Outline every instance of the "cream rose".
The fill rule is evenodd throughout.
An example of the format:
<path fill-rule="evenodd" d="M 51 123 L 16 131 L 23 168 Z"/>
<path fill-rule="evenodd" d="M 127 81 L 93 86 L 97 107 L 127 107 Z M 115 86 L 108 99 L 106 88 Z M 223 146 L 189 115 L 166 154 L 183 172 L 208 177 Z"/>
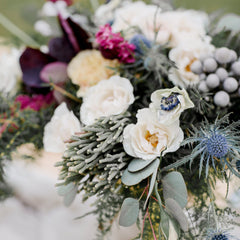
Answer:
<path fill-rule="evenodd" d="M 162 123 L 169 125 L 179 119 L 181 113 L 186 109 L 194 107 L 194 105 L 185 89 L 181 90 L 177 87 L 175 87 L 171 89 L 161 89 L 156 91 L 152 93 L 151 98 L 152 103 L 150 104 L 150 108 L 157 113 L 158 120 L 161 124 Z"/>
<path fill-rule="evenodd" d="M 44 144 L 44 150 L 48 152 L 63 153 L 65 148 L 65 144 L 64 142 L 70 138 L 75 132 L 79 132 L 81 129 L 80 123 L 78 119 L 74 114 L 73 112 L 68 110 L 66 103 L 62 103 L 62 104 L 58 106 L 55 110 L 54 114 L 52 117 L 50 122 L 45 125 L 44 132 L 43 142 Z"/>
<path fill-rule="evenodd" d="M 205 37 L 205 39 L 188 38 L 188 39 L 177 47 L 172 49 L 169 53 L 169 59 L 176 63 L 177 68 L 172 68 L 170 69 L 169 78 L 174 84 L 183 88 L 185 88 L 189 86 L 198 84 L 200 80 L 199 76 L 195 74 L 191 71 L 191 65 L 194 61 L 199 60 L 200 60 L 205 57 L 210 56 L 212 55 L 214 50 L 214 46 L 210 44 L 211 38 L 209 37 Z"/>
<path fill-rule="evenodd" d="M 115 72 L 109 68 L 114 67 L 116 67 L 119 61 L 115 60 L 110 60 L 106 59 L 101 55 L 100 51 L 94 50 L 84 50 L 75 56 L 69 64 L 67 70 L 68 75 L 73 83 L 79 86 L 80 88 L 78 92 L 77 91 L 77 96 L 82 97 L 84 96 L 88 88 L 96 84 L 100 81 L 106 79 L 110 78 L 114 73 Z"/>
<path fill-rule="evenodd" d="M 100 117 L 104 117 L 112 115 L 116 115 L 122 113 L 128 109 L 129 105 L 134 102 L 133 87 L 128 79 L 117 76 L 113 76 L 107 80 L 103 80 L 96 85 L 90 88 L 83 99 L 83 103 L 80 110 L 81 121 L 86 125 L 91 125 L 94 121 Z"/>
<path fill-rule="evenodd" d="M 161 155 L 164 155 L 169 152 L 175 152 L 180 146 L 180 144 L 183 140 L 183 131 L 179 126 L 179 122 L 178 120 L 173 123 L 169 125 L 162 124 L 158 122 L 156 114 L 148 108 L 144 108 L 146 109 L 139 110 L 137 116 L 137 123 L 128 125 L 124 130 L 123 137 L 123 147 L 127 154 L 134 157 L 140 158 L 146 160 L 152 160 Z"/>

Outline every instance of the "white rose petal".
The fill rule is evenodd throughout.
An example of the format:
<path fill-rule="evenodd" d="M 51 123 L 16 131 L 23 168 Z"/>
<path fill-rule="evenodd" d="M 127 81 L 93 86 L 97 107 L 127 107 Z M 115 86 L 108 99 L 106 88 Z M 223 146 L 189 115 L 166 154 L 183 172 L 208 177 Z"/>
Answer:
<path fill-rule="evenodd" d="M 83 99 L 83 103 L 80 110 L 81 121 L 86 125 L 90 125 L 97 119 L 101 117 L 106 117 L 112 115 L 116 115 L 122 113 L 128 109 L 129 105 L 134 102 L 133 87 L 128 79 L 117 76 L 113 76 L 107 80 L 101 80 L 98 84 L 94 86 L 89 88 L 86 94 Z"/>
<path fill-rule="evenodd" d="M 131 156 L 139 158 L 146 160 L 152 160 L 161 155 L 164 155 L 169 152 L 174 152 L 179 148 L 181 143 L 183 139 L 183 131 L 179 126 L 179 122 L 178 120 L 171 124 L 172 125 L 167 125 L 159 123 L 155 113 L 149 109 L 145 108 L 138 111 L 137 118 L 137 123 L 128 125 L 124 130 L 123 136 L 124 138 L 123 142 L 124 150 Z"/>
<path fill-rule="evenodd" d="M 158 90 L 152 93 L 151 98 L 152 103 L 150 104 L 150 108 L 157 113 L 159 123 L 163 123 L 169 125 L 176 121 L 178 119 L 179 119 L 181 113 L 186 109 L 194 107 L 194 105 L 190 98 L 189 98 L 188 94 L 185 89 L 181 90 L 177 87 L 175 87 L 171 89 L 164 89 Z M 173 109 L 165 110 L 161 109 L 161 105 L 163 104 L 164 106 L 164 98 L 168 98 L 170 96 L 174 96 L 174 98 L 178 103 L 172 107 L 170 103 L 169 108 L 173 107 L 171 108 Z"/>
<path fill-rule="evenodd" d="M 19 62 L 19 58 L 21 53 L 22 52 L 18 50 L 13 48 L 9 52 L 5 52 L 1 54 L 0 55 L 0 91 L 6 93 L 14 94 L 17 92 L 18 86 L 19 81 L 22 75 L 20 68 Z"/>
<path fill-rule="evenodd" d="M 44 129 L 44 138 L 43 136 L 44 149 L 45 151 L 50 152 L 60 153 L 64 152 L 65 146 L 65 145 L 64 141 L 68 140 L 75 132 L 79 132 L 81 128 L 79 120 L 77 118 L 72 111 L 69 111 L 65 103 L 60 104 L 55 110 L 54 114 L 50 122 L 46 124 L 45 128 Z"/>

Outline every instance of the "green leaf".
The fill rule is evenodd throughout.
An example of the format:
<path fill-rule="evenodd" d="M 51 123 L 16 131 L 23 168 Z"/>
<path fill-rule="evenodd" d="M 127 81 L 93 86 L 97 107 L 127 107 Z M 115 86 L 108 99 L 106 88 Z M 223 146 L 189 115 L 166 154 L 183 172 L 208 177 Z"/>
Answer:
<path fill-rule="evenodd" d="M 121 179 L 123 184 L 128 185 L 126 186 L 131 186 L 135 185 L 139 183 L 144 179 L 151 175 L 155 170 L 156 169 L 157 169 L 159 164 L 159 160 L 157 159 L 155 159 L 152 163 L 142 170 L 137 172 L 132 173 L 128 171 L 128 169 L 125 170 L 123 174 Z"/>
<path fill-rule="evenodd" d="M 74 188 L 70 189 L 72 190 L 65 194 L 64 196 L 64 205 L 68 207 L 68 206 L 72 205 L 71 204 L 74 200 L 76 196 L 78 188 L 77 185 L 74 185 Z"/>
<path fill-rule="evenodd" d="M 216 30 L 219 31 L 221 31 L 225 29 L 228 29 L 235 32 L 239 32 L 240 30 L 240 16 L 235 14 L 227 14 L 221 18 L 218 22 L 216 26 Z"/>
<path fill-rule="evenodd" d="M 157 168 L 155 168 L 151 178 L 149 190 L 144 206 L 144 210 L 145 209 L 150 196 L 151 196 L 152 192 L 154 188 L 157 175 L 158 169 L 160 162 L 159 158 L 158 160 L 157 158 L 155 162 L 158 162 L 158 164 Z"/>
<path fill-rule="evenodd" d="M 64 196 L 74 189 L 75 185 L 75 184 L 71 182 L 72 183 L 70 183 L 66 185 L 59 186 L 57 189 L 57 193 L 61 196 Z"/>
<path fill-rule="evenodd" d="M 161 216 L 160 227 L 164 236 L 165 239 L 168 240 L 169 234 L 169 224 L 170 218 L 168 214 L 166 213 L 164 209 L 161 209 Z"/>
<path fill-rule="evenodd" d="M 188 222 L 187 218 L 184 213 L 180 205 L 173 199 L 169 198 L 165 200 L 166 211 L 174 218 L 176 219 L 180 226 L 183 231 L 188 231 Z"/>
<path fill-rule="evenodd" d="M 187 189 L 183 178 L 180 172 L 171 172 L 165 176 L 162 180 L 163 188 L 163 193 L 164 199 L 171 198 L 178 202 L 182 209 L 183 208 L 186 206 L 187 202 L 188 195 L 187 194 Z"/>
<path fill-rule="evenodd" d="M 136 172 L 141 170 L 148 166 L 149 164 L 153 162 L 153 160 L 156 160 L 154 159 L 149 161 L 149 160 L 138 159 L 134 159 L 129 163 L 128 167 L 128 171 L 131 172 Z"/>
<path fill-rule="evenodd" d="M 134 224 L 137 220 L 139 212 L 139 201 L 135 199 L 131 198 L 126 198 L 123 203 L 121 208 L 119 221 L 119 225 L 126 227 L 128 227 Z"/>

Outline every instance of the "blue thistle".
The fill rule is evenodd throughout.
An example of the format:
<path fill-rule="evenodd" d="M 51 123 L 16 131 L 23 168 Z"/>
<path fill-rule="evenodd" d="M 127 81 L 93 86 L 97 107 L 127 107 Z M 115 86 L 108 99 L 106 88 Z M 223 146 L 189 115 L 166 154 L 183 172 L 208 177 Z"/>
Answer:
<path fill-rule="evenodd" d="M 212 230 L 208 230 L 207 236 L 206 240 L 228 240 L 233 239 L 233 235 L 232 237 L 228 232 L 229 231 L 217 229 L 210 229 Z"/>
<path fill-rule="evenodd" d="M 217 119 L 214 124 L 211 124 L 206 120 L 202 122 L 199 128 L 193 127 L 193 136 L 185 140 L 183 144 L 191 143 L 196 146 L 193 149 L 191 154 L 185 159 L 189 160 L 191 165 L 195 158 L 199 156 L 200 160 L 199 165 L 199 177 L 201 174 L 204 163 L 205 165 L 205 170 L 206 178 L 208 175 L 209 167 L 210 163 L 216 172 L 216 166 L 221 167 L 223 172 L 228 169 L 234 174 L 240 178 L 240 161 L 238 160 L 240 153 L 240 137 L 239 133 L 240 121 L 234 122 L 230 125 L 229 122 L 228 115 L 227 115 L 221 119 Z"/>
<path fill-rule="evenodd" d="M 152 44 L 152 42 L 145 37 L 145 36 L 141 34 L 137 34 L 135 35 L 130 39 L 130 43 L 135 45 L 136 49 L 135 50 L 136 53 L 140 55 L 143 55 L 145 51 L 151 48 Z"/>

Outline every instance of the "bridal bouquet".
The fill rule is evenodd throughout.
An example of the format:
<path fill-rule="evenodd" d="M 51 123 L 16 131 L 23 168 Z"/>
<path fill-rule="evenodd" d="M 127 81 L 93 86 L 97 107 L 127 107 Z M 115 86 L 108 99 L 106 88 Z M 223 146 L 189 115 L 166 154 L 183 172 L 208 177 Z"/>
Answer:
<path fill-rule="evenodd" d="M 113 222 L 118 215 L 119 225 L 126 227 L 137 224 L 141 233 L 134 239 L 164 239 L 169 240 L 188 239 L 228 240 L 237 238 L 231 234 L 231 228 L 239 224 L 239 212 L 229 208 L 221 208 L 216 204 L 217 197 L 215 190 L 216 182 L 223 181 L 229 187 L 233 179 L 240 177 L 240 89 L 239 85 L 240 73 L 240 17 L 234 14 L 210 16 L 203 12 L 193 10 L 177 9 L 165 1 L 153 1 L 150 5 L 141 1 L 111 0 L 98 7 L 93 15 L 84 13 L 70 1 L 47 1 L 41 11 L 41 17 L 35 25 L 36 30 L 49 39 L 48 45 L 42 45 L 39 49 L 28 47 L 21 52 L 20 65 L 22 72 L 22 87 L 20 92 L 12 103 L 4 108 L 8 115 L 3 112 L 4 123 L 1 128 L 2 140 L 6 142 L 3 136 L 13 136 L 27 142 L 37 141 L 37 146 L 41 147 L 40 140 L 46 151 L 62 153 L 62 160 L 56 163 L 60 170 L 57 186 L 59 195 L 63 196 L 65 205 L 70 205 L 78 193 L 83 193 L 83 201 L 95 196 L 94 211 L 88 214 L 98 214 L 100 239 L 110 231 Z M 7 138 L 8 146 L 15 141 Z M 9 122 L 7 116 L 17 121 Z"/>

